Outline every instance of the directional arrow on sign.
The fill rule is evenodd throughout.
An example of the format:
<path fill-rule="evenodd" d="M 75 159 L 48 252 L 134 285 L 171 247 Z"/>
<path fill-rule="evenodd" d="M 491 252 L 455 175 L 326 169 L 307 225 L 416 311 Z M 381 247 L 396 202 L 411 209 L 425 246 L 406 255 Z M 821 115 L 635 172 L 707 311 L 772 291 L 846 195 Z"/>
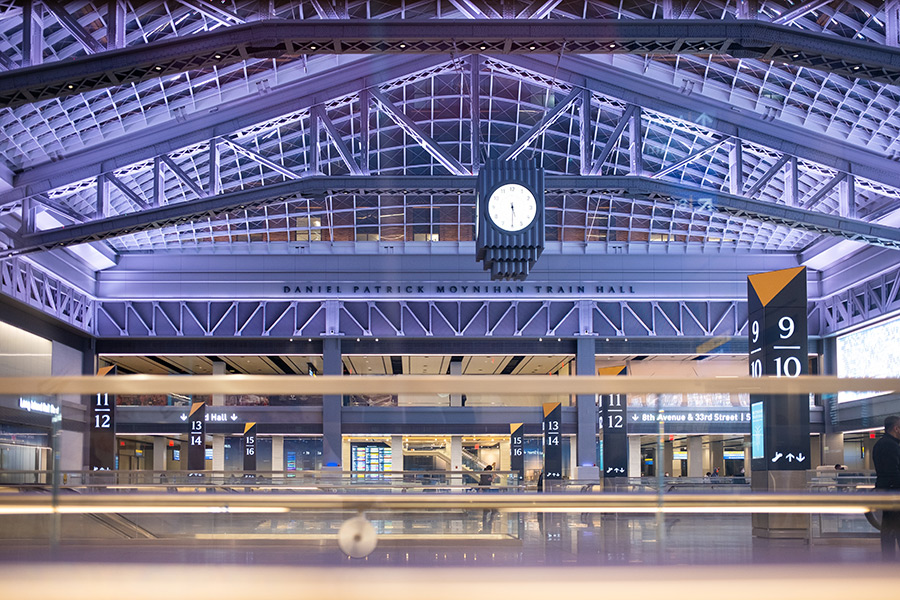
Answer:
<path fill-rule="evenodd" d="M 238 416 L 236 414 L 232 413 L 231 418 L 232 421 L 236 421 L 238 418 Z"/>
<path fill-rule="evenodd" d="M 633 414 L 632 417 L 633 420 L 636 421 L 640 418 L 638 414 Z"/>
<path fill-rule="evenodd" d="M 797 457 L 796 455 L 796 458 L 798 462 L 802 462 L 804 461 L 806 457 L 801 453 L 798 453 Z"/>
<path fill-rule="evenodd" d="M 183 413 L 180 415 L 180 419 L 183 421 L 186 421 L 187 419 L 187 415 Z"/>

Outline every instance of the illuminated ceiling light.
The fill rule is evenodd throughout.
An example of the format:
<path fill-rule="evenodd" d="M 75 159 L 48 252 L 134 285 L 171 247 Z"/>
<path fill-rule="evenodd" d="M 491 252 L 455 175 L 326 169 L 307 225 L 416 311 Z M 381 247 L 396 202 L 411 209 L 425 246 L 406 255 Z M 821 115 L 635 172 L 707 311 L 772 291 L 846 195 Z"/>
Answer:
<path fill-rule="evenodd" d="M 609 45 L 610 50 L 611 49 L 616 47 L 616 44 L 613 43 Z"/>
<path fill-rule="evenodd" d="M 74 85 L 70 84 L 66 87 L 68 87 L 68 89 L 74 89 Z"/>
<path fill-rule="evenodd" d="M 155 69 L 157 71 L 161 71 L 162 69 L 162 67 L 160 66 L 156 66 Z"/>
<path fill-rule="evenodd" d="M 480 48 L 482 50 L 486 50 L 486 46 L 485 45 L 481 45 Z"/>
<path fill-rule="evenodd" d="M 705 46 L 700 46 L 699 49 L 701 51 L 705 49 Z"/>
<path fill-rule="evenodd" d="M 316 50 L 317 48 L 317 46 L 313 44 L 313 45 L 310 46 L 311 51 L 312 50 Z"/>
<path fill-rule="evenodd" d="M 406 48 L 406 44 L 401 43 L 401 44 L 398 46 L 402 49 Z"/>
<path fill-rule="evenodd" d="M 223 57 L 219 54 L 215 54 L 214 57 L 216 59 L 220 59 Z"/>
<path fill-rule="evenodd" d="M 856 66 L 852 69 L 855 70 L 859 70 L 860 68 L 860 66 Z"/>
<path fill-rule="evenodd" d="M 530 50 L 535 50 L 536 48 L 536 46 L 534 45 L 532 45 L 530 46 L 529 47 Z"/>
<path fill-rule="evenodd" d="M 793 54 L 792 57 L 793 58 L 795 59 L 799 57 L 799 54 Z"/>

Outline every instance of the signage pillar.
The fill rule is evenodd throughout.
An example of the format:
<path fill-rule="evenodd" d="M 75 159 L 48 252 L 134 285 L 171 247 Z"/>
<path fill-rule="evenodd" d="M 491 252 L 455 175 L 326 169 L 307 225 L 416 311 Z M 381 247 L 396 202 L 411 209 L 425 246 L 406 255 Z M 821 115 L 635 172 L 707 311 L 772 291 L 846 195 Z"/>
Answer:
<path fill-rule="evenodd" d="M 562 457 L 561 416 L 561 403 L 543 403 L 543 449 L 544 467 L 543 471 L 544 485 L 544 490 L 548 491 L 551 486 L 550 482 L 562 480 Z"/>
<path fill-rule="evenodd" d="M 343 399 L 341 395 L 323 395 L 323 411 L 322 415 L 323 438 L 322 469 L 331 469 L 342 470 L 342 432 L 341 427 Z M 343 367 L 341 351 L 341 340 L 337 337 L 325 337 L 323 341 L 323 374 L 328 376 L 332 375 L 339 376 L 343 375 Z"/>
<path fill-rule="evenodd" d="M 518 479 L 521 482 L 524 478 L 524 446 L 523 423 L 514 423 L 510 425 L 510 470 L 517 473 Z"/>
<path fill-rule="evenodd" d="M 205 429 L 206 407 L 205 402 L 193 402 L 190 413 L 188 422 L 189 426 L 189 439 L 187 463 L 187 467 L 190 472 L 188 476 L 202 476 L 205 469 Z"/>
<path fill-rule="evenodd" d="M 257 448 L 256 444 L 257 430 L 257 425 L 255 422 L 245 423 L 243 438 L 243 468 L 245 477 L 255 477 L 255 473 L 247 473 L 257 471 Z"/>
<path fill-rule="evenodd" d="M 628 420 L 627 399 L 626 394 L 609 394 L 600 396 L 600 418 L 603 440 L 603 478 L 628 478 L 628 448 L 627 425 Z M 617 376 L 627 374 L 627 369 L 625 365 L 598 369 L 598 375 Z"/>
<path fill-rule="evenodd" d="M 95 471 L 115 469 L 116 450 L 115 429 L 115 418 L 116 396 L 112 394 L 95 394 L 92 398 L 90 418 L 90 436 L 89 469 Z M 115 366 L 101 368 L 96 375 L 100 376 L 115 375 Z"/>
<path fill-rule="evenodd" d="M 749 368 L 751 376 L 797 377 L 808 373 L 807 292 L 806 267 L 799 267 L 748 276 L 748 310 Z M 786 491 L 805 488 L 805 471 L 810 468 L 809 394 L 779 395 L 751 394 L 751 448 L 752 482 L 754 491 Z M 789 515 L 760 515 L 754 515 L 754 534 L 766 537 L 802 537 L 806 535 L 806 523 Z"/>
<path fill-rule="evenodd" d="M 593 394 L 577 394 L 576 399 L 577 416 L 576 431 L 576 468 L 575 478 L 580 481 L 599 482 L 600 472 L 597 463 L 597 443 L 598 427 L 597 396 Z M 576 376 L 594 376 L 596 365 L 595 359 L 596 341 L 594 337 L 584 336 L 576 338 Z"/>

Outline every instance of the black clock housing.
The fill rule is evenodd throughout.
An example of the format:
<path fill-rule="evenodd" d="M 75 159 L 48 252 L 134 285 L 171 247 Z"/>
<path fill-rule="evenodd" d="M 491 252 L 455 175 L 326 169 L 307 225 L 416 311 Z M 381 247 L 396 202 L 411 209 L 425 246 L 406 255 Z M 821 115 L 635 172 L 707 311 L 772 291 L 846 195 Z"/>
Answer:
<path fill-rule="evenodd" d="M 483 262 L 484 269 L 491 271 L 491 280 L 524 280 L 542 253 L 545 241 L 544 194 L 544 171 L 532 160 L 490 160 L 480 169 L 476 187 L 476 259 Z M 519 231 L 509 232 L 495 225 L 488 214 L 488 202 L 493 192 L 505 184 L 518 184 L 528 189 L 533 195 L 537 204 L 536 215 L 529 225 Z"/>

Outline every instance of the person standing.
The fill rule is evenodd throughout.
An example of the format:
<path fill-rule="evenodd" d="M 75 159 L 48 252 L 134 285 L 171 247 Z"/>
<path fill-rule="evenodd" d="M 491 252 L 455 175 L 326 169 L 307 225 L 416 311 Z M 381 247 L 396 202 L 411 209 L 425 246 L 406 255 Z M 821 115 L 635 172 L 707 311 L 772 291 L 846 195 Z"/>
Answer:
<path fill-rule="evenodd" d="M 884 422 L 885 432 L 881 439 L 877 441 L 872 450 L 872 457 L 876 473 L 875 490 L 883 490 L 900 491 L 900 416 L 887 416 Z M 893 560 L 896 556 L 897 547 L 900 542 L 900 511 L 883 511 L 881 530 L 881 544 L 884 560 Z"/>

